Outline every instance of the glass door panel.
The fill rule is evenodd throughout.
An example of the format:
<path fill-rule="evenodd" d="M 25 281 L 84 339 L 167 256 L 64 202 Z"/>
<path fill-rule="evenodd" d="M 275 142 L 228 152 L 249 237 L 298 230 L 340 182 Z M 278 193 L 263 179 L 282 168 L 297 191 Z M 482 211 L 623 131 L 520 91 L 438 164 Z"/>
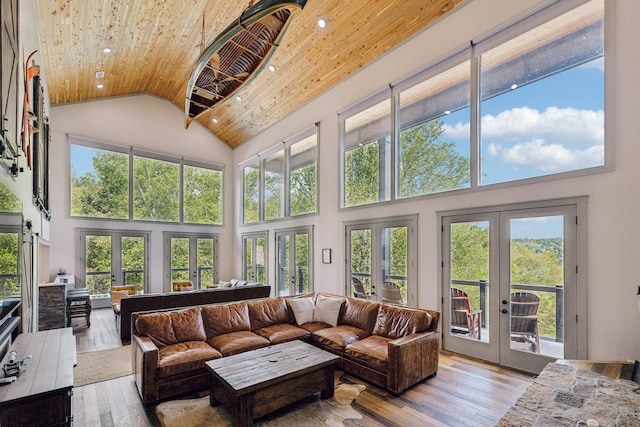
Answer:
<path fill-rule="evenodd" d="M 170 244 L 171 250 L 171 258 L 170 262 L 171 268 L 171 282 L 191 280 L 189 276 L 189 238 L 177 238 L 173 237 Z"/>
<path fill-rule="evenodd" d="M 19 240 L 19 234 L 15 232 L 0 232 L 0 299 L 5 299 L 16 295 L 20 295 L 20 286 L 18 281 L 18 277 Z"/>
<path fill-rule="evenodd" d="M 407 300 L 407 282 L 408 242 L 407 237 L 408 227 L 404 226 L 400 227 L 383 227 L 381 230 L 381 277 L 383 281 L 381 285 L 380 291 L 382 295 L 382 301 L 397 304 L 406 304 Z"/>
<path fill-rule="evenodd" d="M 145 237 L 122 236 L 121 258 L 122 262 L 122 275 L 121 280 L 123 285 L 132 285 L 136 287 L 136 293 L 144 293 L 145 273 Z"/>
<path fill-rule="evenodd" d="M 112 272 L 112 237 L 108 235 L 86 235 L 85 256 L 86 263 L 85 268 L 86 286 L 90 294 L 94 297 L 107 297 L 113 282 L 116 280 L 115 276 Z"/>
<path fill-rule="evenodd" d="M 292 283 L 295 289 L 293 294 L 303 294 L 309 292 L 309 238 L 308 234 L 304 233 L 295 235 L 295 276 Z"/>
<path fill-rule="evenodd" d="M 214 265 L 215 255 L 214 251 L 215 249 L 214 240 L 211 238 L 196 238 L 196 253 L 197 273 L 196 280 L 194 284 L 197 289 L 203 289 L 209 287 L 213 287 L 214 283 Z"/>
<path fill-rule="evenodd" d="M 350 240 L 350 263 L 351 291 L 350 296 L 363 297 L 369 296 L 372 292 L 371 272 L 372 272 L 372 229 L 354 229 L 349 232 Z M 364 290 L 359 290 L 361 285 Z"/>
<path fill-rule="evenodd" d="M 256 237 L 255 240 L 254 263 L 254 269 L 253 280 L 259 283 L 267 283 L 266 269 L 267 237 Z"/>
<path fill-rule="evenodd" d="M 454 222 L 450 226 L 450 292 L 447 293 L 451 308 L 448 328 L 450 333 L 466 339 L 489 341 L 490 331 L 490 323 L 487 319 L 491 302 L 488 285 L 489 271 L 490 225 L 489 221 Z"/>
<path fill-rule="evenodd" d="M 563 320 L 564 306 L 563 301 L 564 279 L 564 217 L 560 215 L 510 219 L 510 306 L 511 326 L 510 349 L 523 352 L 531 352 L 558 358 L 564 357 L 563 330 Z"/>
<path fill-rule="evenodd" d="M 253 237 L 243 237 L 243 254 L 244 266 L 243 279 L 248 281 L 253 279 L 254 259 L 254 248 L 255 246 Z"/>
<path fill-rule="evenodd" d="M 289 234 L 284 234 L 276 237 L 278 255 L 277 260 L 277 296 L 286 296 L 290 295 L 290 238 Z"/>

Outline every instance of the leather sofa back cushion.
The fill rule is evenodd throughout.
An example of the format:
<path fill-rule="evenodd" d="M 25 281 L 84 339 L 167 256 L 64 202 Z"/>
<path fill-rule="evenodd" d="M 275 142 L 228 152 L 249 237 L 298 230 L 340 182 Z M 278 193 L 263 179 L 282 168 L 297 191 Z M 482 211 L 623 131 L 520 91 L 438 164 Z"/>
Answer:
<path fill-rule="evenodd" d="M 345 303 L 338 324 L 344 324 L 356 327 L 365 331 L 371 334 L 376 324 L 380 304 L 378 303 L 352 298 L 348 298 Z"/>
<path fill-rule="evenodd" d="M 159 347 L 189 341 L 204 341 L 206 337 L 199 306 L 188 309 L 168 312 L 152 313 L 139 316 L 136 321 L 136 328 L 141 335 L 146 335 Z"/>
<path fill-rule="evenodd" d="M 424 331 L 428 329 L 431 323 L 432 319 L 430 314 L 424 311 L 393 307 L 393 306 L 382 305 L 380 308 L 373 333 L 375 335 L 386 337 L 391 339 L 395 339 L 415 333 Z"/>
<path fill-rule="evenodd" d="M 202 307 L 202 316 L 207 339 L 217 336 L 233 332 L 242 331 L 251 331 L 251 326 L 248 308 L 246 302 L 220 305 L 206 306 Z"/>
<path fill-rule="evenodd" d="M 290 323 L 290 319 L 289 314 L 285 300 L 282 298 L 271 298 L 269 299 L 247 302 L 252 329 L 253 331 L 261 329 L 275 324 Z"/>

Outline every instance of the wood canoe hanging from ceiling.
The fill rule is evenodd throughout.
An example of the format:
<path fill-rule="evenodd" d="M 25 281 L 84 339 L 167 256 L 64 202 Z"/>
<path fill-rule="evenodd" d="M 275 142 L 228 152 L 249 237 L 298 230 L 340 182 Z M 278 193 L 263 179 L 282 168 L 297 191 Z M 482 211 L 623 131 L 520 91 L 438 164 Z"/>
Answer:
<path fill-rule="evenodd" d="M 248 7 L 241 16 L 216 37 L 212 43 L 204 50 L 198 59 L 188 82 L 185 103 L 186 127 L 197 117 L 231 97 L 247 84 L 261 71 L 275 51 L 286 30 L 295 11 L 304 8 L 307 0 L 262 0 Z"/>

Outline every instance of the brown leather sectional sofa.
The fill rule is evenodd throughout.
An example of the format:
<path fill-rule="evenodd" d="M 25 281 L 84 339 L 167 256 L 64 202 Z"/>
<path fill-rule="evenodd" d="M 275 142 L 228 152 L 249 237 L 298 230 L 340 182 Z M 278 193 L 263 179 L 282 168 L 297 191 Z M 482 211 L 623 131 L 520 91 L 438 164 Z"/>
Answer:
<path fill-rule="evenodd" d="M 132 346 L 135 381 L 144 405 L 150 405 L 186 392 L 207 389 L 210 385 L 210 375 L 204 365 L 205 361 L 292 340 L 301 339 L 340 356 L 340 368 L 397 394 L 420 381 L 437 373 L 439 352 L 438 311 L 408 308 L 354 298 L 318 293 L 312 293 L 301 296 L 284 298 L 280 297 L 222 304 L 207 305 L 180 310 L 133 314 L 133 333 Z M 306 298 L 305 303 L 316 304 L 314 317 L 292 310 L 292 299 Z M 334 315 L 323 315 L 319 309 L 321 302 L 325 308 L 327 300 L 338 307 Z M 334 327 L 325 321 L 336 322 Z"/>
<path fill-rule="evenodd" d="M 131 339 L 131 315 L 135 312 L 196 306 L 206 304 L 237 301 L 269 297 L 271 290 L 271 286 L 267 284 L 261 284 L 245 281 L 233 280 L 233 286 L 189 291 L 131 295 L 121 299 L 119 311 L 116 315 L 116 326 L 123 344 L 128 344 Z"/>

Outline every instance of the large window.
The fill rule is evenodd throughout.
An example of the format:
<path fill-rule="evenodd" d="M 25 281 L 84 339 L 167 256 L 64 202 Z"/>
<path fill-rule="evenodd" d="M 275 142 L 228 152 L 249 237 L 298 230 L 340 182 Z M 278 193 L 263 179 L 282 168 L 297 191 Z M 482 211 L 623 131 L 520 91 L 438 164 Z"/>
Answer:
<path fill-rule="evenodd" d="M 486 51 L 480 55 L 481 73 L 481 184 L 503 182 L 604 165 L 604 112 L 603 1 L 592 1 L 568 13 L 558 17 Z"/>
<path fill-rule="evenodd" d="M 70 210 L 72 216 L 96 218 L 125 219 L 140 221 L 158 221 L 178 223 L 211 224 L 222 224 L 222 204 L 223 172 L 222 167 L 208 164 L 125 148 L 71 137 L 70 152 L 71 177 L 70 182 L 71 205 Z"/>
<path fill-rule="evenodd" d="M 358 206 L 388 200 L 390 196 L 389 175 L 391 148 L 390 122 L 391 104 L 387 96 L 381 96 L 382 100 L 375 99 L 355 108 L 354 111 L 347 112 L 342 123 L 343 127 L 344 201 L 345 206 Z"/>
<path fill-rule="evenodd" d="M 317 140 L 318 136 L 317 127 L 314 126 L 284 141 L 281 145 L 254 159 L 249 160 L 242 168 L 243 190 L 243 223 L 246 224 L 285 218 L 317 212 Z"/>
<path fill-rule="evenodd" d="M 532 178 L 605 166 L 604 110 L 604 0 L 592 0 L 569 11 L 566 3 L 553 5 L 483 40 L 473 41 L 470 46 L 408 79 L 391 85 L 391 89 L 338 114 L 342 136 L 342 207 L 348 207 Z"/>

